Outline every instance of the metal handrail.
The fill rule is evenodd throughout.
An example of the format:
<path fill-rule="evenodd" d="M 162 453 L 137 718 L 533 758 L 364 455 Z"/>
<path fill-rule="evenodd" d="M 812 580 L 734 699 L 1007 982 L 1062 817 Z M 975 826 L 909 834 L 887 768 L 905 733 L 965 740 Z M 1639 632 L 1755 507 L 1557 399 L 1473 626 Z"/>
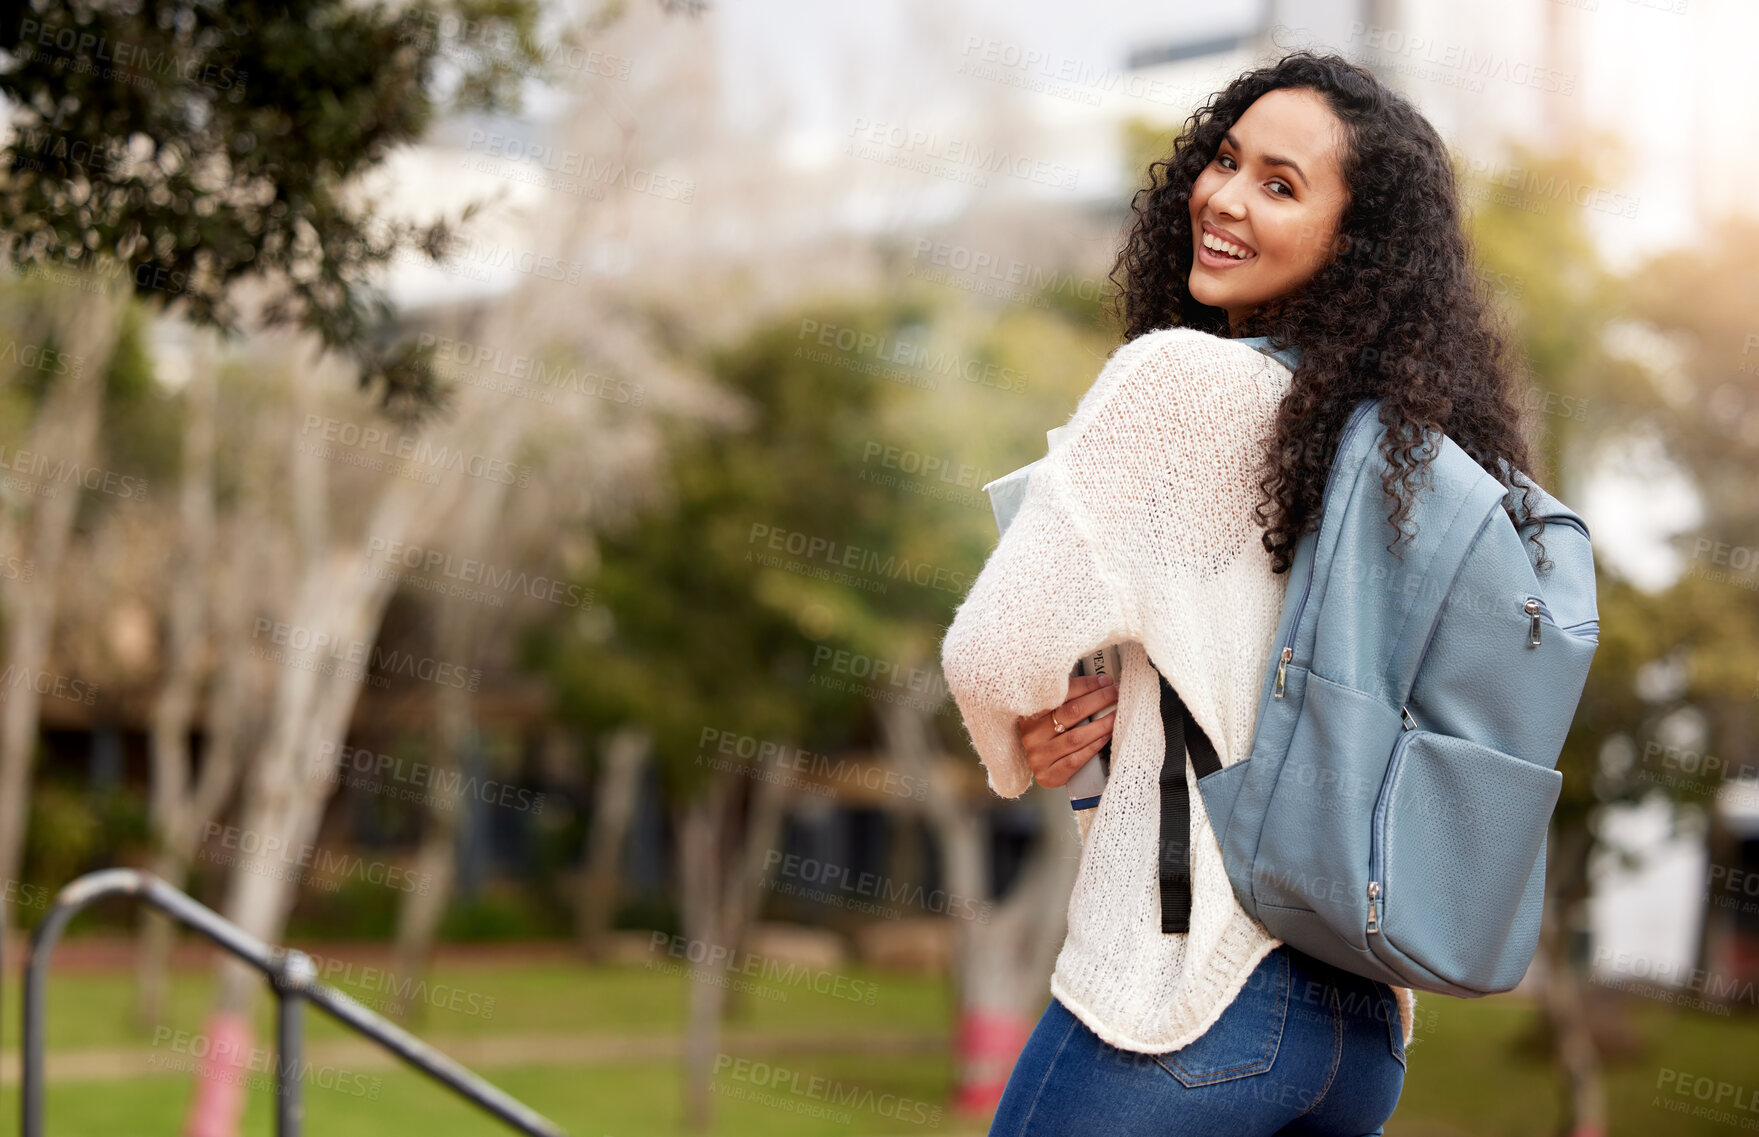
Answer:
<path fill-rule="evenodd" d="M 303 1004 L 310 1002 L 344 1025 L 369 1038 L 513 1128 L 532 1137 L 567 1137 L 563 1129 L 453 1060 L 341 992 L 315 981 L 316 970 L 309 956 L 297 950 L 271 947 L 151 873 L 132 869 L 109 869 L 86 874 L 65 886 L 32 935 L 25 976 L 21 1101 L 21 1137 L 42 1137 L 44 1037 L 48 964 L 53 950 L 70 920 L 93 902 L 111 895 L 134 896 L 201 934 L 265 974 L 278 999 L 276 1075 L 276 1134 L 280 1137 L 300 1137 L 303 1113 L 299 1073 L 303 1040 Z"/>

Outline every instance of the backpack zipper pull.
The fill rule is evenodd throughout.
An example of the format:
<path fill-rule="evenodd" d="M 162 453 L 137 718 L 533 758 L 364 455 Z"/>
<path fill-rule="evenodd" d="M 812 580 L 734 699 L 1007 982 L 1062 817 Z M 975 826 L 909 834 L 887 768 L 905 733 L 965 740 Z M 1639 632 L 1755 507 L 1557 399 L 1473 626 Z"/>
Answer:
<path fill-rule="evenodd" d="M 1292 656 L 1292 646 L 1283 646 L 1277 668 L 1276 679 L 1272 698 L 1280 699 L 1284 697 L 1285 675 L 1285 668 Z"/>
<path fill-rule="evenodd" d="M 1530 646 L 1538 646 L 1540 642 L 1540 629 L 1539 602 L 1535 599 L 1528 599 L 1524 605 L 1524 610 L 1531 618 L 1530 633 Z"/>
<path fill-rule="evenodd" d="M 1378 881 L 1369 881 L 1367 887 L 1367 893 L 1369 900 L 1368 915 L 1365 932 L 1370 933 L 1378 933 L 1378 900 L 1380 885 Z"/>

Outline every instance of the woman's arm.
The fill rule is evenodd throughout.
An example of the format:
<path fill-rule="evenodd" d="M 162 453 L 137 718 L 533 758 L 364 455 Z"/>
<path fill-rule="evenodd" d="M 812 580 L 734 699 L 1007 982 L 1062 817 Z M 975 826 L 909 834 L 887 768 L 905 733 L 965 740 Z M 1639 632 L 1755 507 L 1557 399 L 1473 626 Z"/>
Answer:
<path fill-rule="evenodd" d="M 1124 590 L 1100 562 L 1095 538 L 1073 504 L 1059 467 L 1048 460 L 1034 471 L 1019 511 L 962 602 L 942 641 L 942 668 L 994 792 L 1003 797 L 1016 798 L 1033 783 L 1015 720 L 1062 704 L 1067 694 L 1073 662 L 1096 648 L 1132 638 Z"/>
<path fill-rule="evenodd" d="M 958 609 L 942 643 L 942 669 L 994 792 L 1009 799 L 1021 795 L 1034 781 L 1020 738 L 1018 718 L 1052 709 L 1065 701 L 1075 660 L 1100 647 L 1134 638 L 1126 588 L 1101 561 L 1099 542 L 1068 482 L 1070 460 L 1093 462 L 1094 448 L 1078 445 L 1107 407 L 1114 405 L 1144 342 L 1140 338 L 1116 348 L 1044 459 L 1036 463 L 1019 509 Z"/>
<path fill-rule="evenodd" d="M 1152 332 L 1118 348 L 1080 402 L 1065 434 L 1035 469 L 1018 512 L 954 616 L 942 643 L 942 668 L 995 794 L 1013 799 L 1033 782 L 1017 730 L 1017 719 L 1063 703 L 1075 659 L 1106 644 L 1146 640 L 1145 607 L 1163 622 L 1175 604 L 1187 640 L 1153 661 L 1182 691 L 1202 678 L 1197 650 L 1228 651 L 1235 633 L 1217 577 L 1255 543 L 1253 449 L 1274 403 L 1257 384 L 1267 373 L 1266 358 L 1250 348 L 1182 327 Z"/>

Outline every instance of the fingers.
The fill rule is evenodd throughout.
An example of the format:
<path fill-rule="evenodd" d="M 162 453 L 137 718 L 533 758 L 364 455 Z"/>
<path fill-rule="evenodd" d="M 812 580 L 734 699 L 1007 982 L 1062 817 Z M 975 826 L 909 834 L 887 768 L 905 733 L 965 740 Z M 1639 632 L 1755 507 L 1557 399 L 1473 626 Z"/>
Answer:
<path fill-rule="evenodd" d="M 1071 714 L 1066 703 L 1063 707 L 1054 708 L 1055 722 L 1060 722 L 1066 729 L 1058 731 L 1049 714 L 1041 723 L 1028 729 L 1030 734 L 1040 745 L 1048 747 L 1051 753 L 1059 757 L 1069 752 L 1074 746 L 1081 745 L 1095 737 L 1109 735 L 1114 719 L 1111 715 L 1089 722 L 1081 723 L 1081 714 Z"/>
<path fill-rule="evenodd" d="M 1064 703 L 1032 715 L 1017 716 L 1016 727 L 1035 780 L 1042 786 L 1053 787 L 1062 785 L 1110 740 L 1115 720 L 1112 714 L 1083 723 L 1095 713 L 1116 705 L 1118 698 L 1117 686 L 1110 676 L 1072 676 L 1068 685 L 1068 697 Z M 1058 732 L 1059 722 L 1065 729 Z"/>
<path fill-rule="evenodd" d="M 1101 685 L 1101 678 L 1092 678 L 1094 688 L 1024 723 L 1022 730 L 1023 739 L 1030 733 L 1043 736 L 1073 737 L 1070 732 L 1080 729 L 1076 724 L 1105 708 L 1115 704 L 1118 698 L 1117 687 L 1108 683 Z M 1058 723 L 1067 729 L 1061 731 L 1057 729 Z M 1111 716 L 1107 715 L 1104 721 L 1109 723 Z"/>
<path fill-rule="evenodd" d="M 1096 755 L 1109 739 L 1109 729 L 1105 735 L 1090 741 L 1051 763 L 1041 775 L 1035 775 L 1040 785 L 1050 788 L 1063 786 L 1089 761 Z"/>
<path fill-rule="evenodd" d="M 1112 683 L 1106 683 L 1067 701 L 1056 710 L 1058 720 L 1067 723 L 1073 723 L 1117 702 L 1118 698 L 1118 687 Z M 1109 677 L 1094 678 L 1096 684 Z"/>
<path fill-rule="evenodd" d="M 1071 676 L 1065 700 L 1069 700 L 1099 689 L 1110 677 L 1090 676 Z M 1115 687 L 1115 683 L 1108 684 Z"/>
<path fill-rule="evenodd" d="M 1061 734 L 1034 732 L 1034 738 L 1028 747 L 1027 760 L 1039 784 L 1048 786 L 1061 785 L 1080 767 L 1082 756 L 1094 754 L 1111 737 L 1115 716 L 1109 715 L 1104 718 L 1072 727 Z"/>
<path fill-rule="evenodd" d="M 1117 687 L 1111 676 L 1071 676 L 1063 704 L 1034 714 L 1017 716 L 1017 723 L 1028 726 L 1041 722 L 1050 723 L 1053 712 L 1059 721 L 1070 724 L 1088 716 L 1094 711 L 1117 700 Z M 1087 701 L 1079 701 L 1085 697 Z"/>
<path fill-rule="evenodd" d="M 1040 725 L 1048 732 L 1057 733 L 1056 723 L 1068 728 L 1100 709 L 1115 702 L 1117 698 L 1117 687 L 1109 677 L 1076 676 L 1069 683 L 1069 698 L 1062 704 L 1031 716 L 1022 716 L 1017 720 L 1023 730 Z"/>

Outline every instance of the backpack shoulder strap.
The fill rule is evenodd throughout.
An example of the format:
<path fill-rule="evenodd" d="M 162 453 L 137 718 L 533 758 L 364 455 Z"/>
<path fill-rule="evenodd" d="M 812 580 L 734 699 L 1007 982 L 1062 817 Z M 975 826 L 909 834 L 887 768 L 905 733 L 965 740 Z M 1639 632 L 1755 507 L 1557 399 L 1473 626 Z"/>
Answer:
<path fill-rule="evenodd" d="M 1158 870 L 1162 933 L 1188 933 L 1191 901 L 1190 802 L 1184 771 L 1187 751 L 1198 778 L 1221 769 L 1218 753 L 1163 673 L 1160 677 L 1160 697 L 1165 745 L 1159 782 L 1161 807 Z"/>

